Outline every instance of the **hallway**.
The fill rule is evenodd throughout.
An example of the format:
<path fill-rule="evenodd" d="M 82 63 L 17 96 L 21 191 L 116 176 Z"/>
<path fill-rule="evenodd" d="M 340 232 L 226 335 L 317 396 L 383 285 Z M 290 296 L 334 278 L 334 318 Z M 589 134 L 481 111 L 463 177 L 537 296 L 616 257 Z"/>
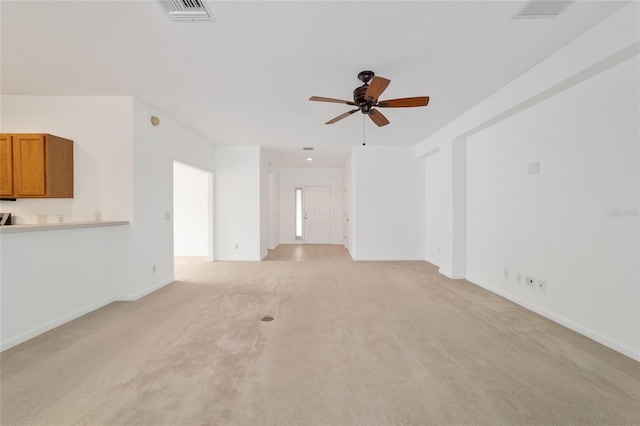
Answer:
<path fill-rule="evenodd" d="M 273 250 L 269 250 L 268 256 L 263 261 L 351 261 L 353 260 L 345 247 L 341 245 L 309 244 L 281 244 Z"/>

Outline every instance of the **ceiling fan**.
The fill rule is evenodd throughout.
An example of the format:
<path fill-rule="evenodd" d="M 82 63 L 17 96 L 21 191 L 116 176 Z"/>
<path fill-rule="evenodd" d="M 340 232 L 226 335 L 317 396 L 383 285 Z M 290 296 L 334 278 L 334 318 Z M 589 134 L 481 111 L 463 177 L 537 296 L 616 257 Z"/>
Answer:
<path fill-rule="evenodd" d="M 380 112 L 376 108 L 420 107 L 427 106 L 429 102 L 429 96 L 404 98 L 381 101 L 378 98 L 390 84 L 390 80 L 382 77 L 376 77 L 373 71 L 363 71 L 358 74 L 358 77 L 364 84 L 353 91 L 353 101 L 349 101 L 331 98 L 313 96 L 308 100 L 313 101 L 336 103 L 341 103 L 357 107 L 330 120 L 324 124 L 332 124 L 345 118 L 358 111 L 369 116 L 374 123 L 380 127 L 390 124 L 388 119 Z"/>

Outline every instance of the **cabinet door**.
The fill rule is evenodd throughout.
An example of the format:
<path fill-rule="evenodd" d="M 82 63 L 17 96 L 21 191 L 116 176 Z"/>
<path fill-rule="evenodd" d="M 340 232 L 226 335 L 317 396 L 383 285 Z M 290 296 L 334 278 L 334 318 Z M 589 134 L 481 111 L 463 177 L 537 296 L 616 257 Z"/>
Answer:
<path fill-rule="evenodd" d="M 13 154 L 12 137 L 9 135 L 0 135 L 0 196 L 13 196 Z"/>
<path fill-rule="evenodd" d="M 46 193 L 45 166 L 45 148 L 44 135 L 14 135 L 13 151 L 14 157 L 14 190 L 16 196 L 44 196 Z"/>

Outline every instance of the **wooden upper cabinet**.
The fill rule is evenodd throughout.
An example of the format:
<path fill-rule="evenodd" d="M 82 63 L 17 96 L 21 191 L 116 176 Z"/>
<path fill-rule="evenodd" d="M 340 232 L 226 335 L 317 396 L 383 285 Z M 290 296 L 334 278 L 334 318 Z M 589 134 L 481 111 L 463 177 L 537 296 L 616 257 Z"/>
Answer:
<path fill-rule="evenodd" d="M 9 135 L 0 135 L 0 197 L 10 197 L 14 195 L 13 186 L 13 150 L 12 137 Z"/>
<path fill-rule="evenodd" d="M 2 182 L 0 186 L 2 190 L 2 196 L 16 198 L 73 198 L 73 141 L 48 134 L 1 134 L 0 138 L 2 158 L 1 157 Z M 8 193 L 12 185 L 11 195 Z"/>
<path fill-rule="evenodd" d="M 45 135 L 13 135 L 14 143 L 14 194 L 17 196 L 46 196 L 46 164 Z"/>

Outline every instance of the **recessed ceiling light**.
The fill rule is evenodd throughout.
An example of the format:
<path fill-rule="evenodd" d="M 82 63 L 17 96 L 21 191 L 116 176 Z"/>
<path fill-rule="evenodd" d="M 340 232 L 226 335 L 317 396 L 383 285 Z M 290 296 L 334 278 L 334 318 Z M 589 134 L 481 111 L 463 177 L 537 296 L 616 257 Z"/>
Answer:
<path fill-rule="evenodd" d="M 312 159 L 313 158 L 309 157 L 305 159 L 308 161 L 312 161 Z"/>

